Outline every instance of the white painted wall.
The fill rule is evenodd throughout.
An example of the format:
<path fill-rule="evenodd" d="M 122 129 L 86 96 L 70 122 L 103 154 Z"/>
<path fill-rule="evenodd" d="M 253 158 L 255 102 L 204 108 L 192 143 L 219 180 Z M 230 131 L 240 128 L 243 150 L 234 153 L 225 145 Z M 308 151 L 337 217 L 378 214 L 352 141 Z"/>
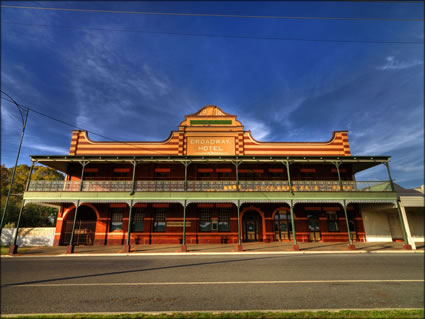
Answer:
<path fill-rule="evenodd" d="M 388 213 L 384 211 L 373 211 L 365 209 L 362 209 L 362 213 L 363 221 L 366 237 L 366 242 L 392 242 L 392 236 L 388 218 Z"/>
<path fill-rule="evenodd" d="M 390 210 L 386 212 L 387 214 L 392 239 L 404 240 L 403 239 L 403 235 L 401 226 L 400 217 L 397 210 L 393 209 L 395 210 Z"/>
<path fill-rule="evenodd" d="M 20 228 L 18 237 L 17 241 L 17 245 L 22 247 L 29 246 L 53 246 L 54 237 L 55 233 L 55 227 L 40 227 L 38 228 Z M 8 246 L 12 244 L 16 230 L 16 228 L 11 229 L 9 228 L 3 228 L 1 235 L 1 246 Z"/>
<path fill-rule="evenodd" d="M 425 228 L 424 213 L 423 208 L 416 209 L 406 208 L 406 211 L 409 224 L 411 230 L 412 236 L 415 242 L 425 242 L 424 229 Z"/>

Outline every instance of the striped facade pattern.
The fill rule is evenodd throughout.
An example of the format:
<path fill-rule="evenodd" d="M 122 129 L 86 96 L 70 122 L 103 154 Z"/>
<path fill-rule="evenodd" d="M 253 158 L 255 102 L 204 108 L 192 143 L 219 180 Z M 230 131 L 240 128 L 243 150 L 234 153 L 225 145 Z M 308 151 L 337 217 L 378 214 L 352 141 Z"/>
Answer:
<path fill-rule="evenodd" d="M 73 132 L 70 150 L 70 155 L 76 155 L 80 156 L 85 155 L 118 155 L 139 156 L 148 155 L 152 156 L 159 155 L 179 155 L 179 132 L 173 132 L 172 136 L 167 140 L 163 142 L 95 142 L 90 140 L 87 135 L 87 131 L 73 131 Z"/>
<path fill-rule="evenodd" d="M 240 132 L 236 138 L 235 145 L 235 153 L 237 156 L 241 156 L 244 155 L 244 141 L 243 132 Z"/>
<path fill-rule="evenodd" d="M 280 156 L 350 156 L 350 149 L 348 141 L 347 132 L 345 131 L 335 131 L 332 138 L 329 142 L 258 142 L 253 139 L 250 132 L 244 132 L 244 155 L 253 156 L 267 155 Z"/>
<path fill-rule="evenodd" d="M 181 156 L 186 154 L 186 143 L 184 141 L 184 134 L 183 132 L 179 132 L 178 135 L 178 155 Z"/>
<path fill-rule="evenodd" d="M 341 139 L 343 144 L 344 150 L 344 156 L 351 156 L 350 147 L 349 148 L 348 137 L 347 132 L 341 132 Z"/>
<path fill-rule="evenodd" d="M 235 154 L 238 156 L 262 156 L 266 155 L 281 156 L 351 156 L 347 133 L 346 131 L 338 131 L 333 133 L 332 139 L 328 142 L 259 142 L 253 139 L 249 131 L 237 133 L 235 144 Z M 161 142 L 94 142 L 89 139 L 86 131 L 73 131 L 70 151 L 70 155 L 131 155 L 129 156 L 146 155 L 152 156 L 159 155 L 187 155 L 186 137 L 184 132 L 173 132 L 171 136 L 167 141 Z"/>
<path fill-rule="evenodd" d="M 72 134 L 71 143 L 69 153 L 69 155 L 76 155 L 77 144 L 79 140 L 80 132 L 82 131 L 74 130 L 73 129 Z"/>

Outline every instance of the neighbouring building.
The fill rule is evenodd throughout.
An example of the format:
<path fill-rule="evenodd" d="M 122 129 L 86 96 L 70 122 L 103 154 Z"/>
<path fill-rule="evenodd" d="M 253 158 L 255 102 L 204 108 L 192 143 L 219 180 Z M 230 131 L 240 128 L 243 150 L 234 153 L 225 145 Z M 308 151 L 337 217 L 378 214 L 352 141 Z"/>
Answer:
<path fill-rule="evenodd" d="M 378 233 L 381 214 L 375 212 L 387 208 L 395 209 L 394 222 L 400 229 L 390 240 L 404 240 L 406 249 L 410 247 L 406 233 L 406 227 L 391 177 L 388 164 L 390 156 L 352 156 L 346 131 L 335 131 L 328 142 L 258 142 L 235 116 L 226 113 L 216 106 L 209 105 L 186 117 L 164 142 L 100 142 L 90 140 L 86 131 L 73 131 L 69 155 L 32 156 L 32 161 L 53 168 L 66 174 L 65 181 L 30 181 L 24 194 L 24 202 L 59 207 L 54 244 L 68 246 L 68 252 L 72 252 L 74 245 L 123 245 L 128 252 L 131 245 L 144 245 L 162 243 L 181 243 L 183 252 L 188 244 L 231 243 L 242 249 L 243 242 L 256 241 L 268 242 L 279 241 L 292 241 L 294 249 L 298 249 L 298 242 L 315 241 L 347 242 L 349 248 L 354 249 L 355 242 L 368 240 L 367 229 Z M 384 164 L 388 170 L 388 181 L 357 181 L 354 174 Z"/>

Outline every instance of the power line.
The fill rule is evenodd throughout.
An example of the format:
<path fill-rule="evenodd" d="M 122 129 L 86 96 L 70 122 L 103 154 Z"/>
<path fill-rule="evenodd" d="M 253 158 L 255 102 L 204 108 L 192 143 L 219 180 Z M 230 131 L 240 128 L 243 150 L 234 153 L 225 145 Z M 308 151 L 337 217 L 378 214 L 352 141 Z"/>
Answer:
<path fill-rule="evenodd" d="M 168 155 L 161 152 L 138 146 L 132 144 L 124 141 L 120 141 L 106 136 L 86 129 L 82 128 L 79 127 L 69 123 L 62 120 L 36 110 L 34 108 L 19 104 L 19 106 L 45 117 L 60 123 L 71 127 L 80 130 L 86 131 L 91 134 L 116 142 L 125 144 L 136 148 L 153 152 L 157 153 L 161 155 Z M 4 97 L 0 97 L 3 99 L 11 103 L 13 103 L 13 101 Z"/>
<path fill-rule="evenodd" d="M 99 31 L 122 32 L 156 34 L 174 35 L 181 36 L 209 37 L 212 38 L 234 38 L 247 39 L 268 40 L 291 41 L 316 42 L 345 43 L 359 43 L 382 44 L 424 44 L 423 42 L 411 41 L 378 41 L 356 40 L 336 40 L 316 39 L 294 38 L 270 37 L 249 36 L 237 35 L 228 35 L 208 34 L 186 33 L 172 32 L 150 31 L 143 30 L 115 29 L 106 28 L 88 27 L 69 26 L 59 25 L 52 25 L 14 22 L 2 21 L 1 24 L 14 25 L 32 26 L 43 27 L 47 27 L 67 29 L 76 30 L 92 30 Z"/>
<path fill-rule="evenodd" d="M 367 18 L 345 17 L 314 17 L 292 16 L 267 16 L 245 15 L 224 14 L 196 13 L 161 12 L 137 11 L 102 10 L 98 9 L 53 8 L 49 7 L 39 7 L 17 6 L 2 5 L 1 7 L 7 8 L 36 10 L 57 11 L 80 12 L 105 13 L 120 14 L 128 14 L 151 15 L 174 16 L 186 16 L 209 17 L 238 18 L 270 19 L 313 20 L 341 20 L 364 21 L 424 21 L 424 19 L 413 18 L 407 19 L 409 18 Z"/>

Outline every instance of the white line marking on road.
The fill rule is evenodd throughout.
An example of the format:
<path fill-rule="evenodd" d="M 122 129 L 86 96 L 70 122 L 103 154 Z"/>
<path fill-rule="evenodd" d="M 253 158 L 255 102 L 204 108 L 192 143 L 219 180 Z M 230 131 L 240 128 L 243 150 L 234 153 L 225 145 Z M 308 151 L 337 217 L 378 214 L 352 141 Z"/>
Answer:
<path fill-rule="evenodd" d="M 408 283 L 417 282 L 423 283 L 425 279 L 411 280 L 387 280 L 323 280 L 283 281 L 233 281 L 211 282 L 143 282 L 139 283 L 135 282 L 131 283 L 111 283 L 113 282 L 105 283 L 70 283 L 48 284 L 21 284 L 16 285 L 10 284 L 10 286 L 19 287 L 68 287 L 101 286 L 146 286 L 189 285 L 229 285 L 252 284 L 305 284 L 328 283 Z"/>

